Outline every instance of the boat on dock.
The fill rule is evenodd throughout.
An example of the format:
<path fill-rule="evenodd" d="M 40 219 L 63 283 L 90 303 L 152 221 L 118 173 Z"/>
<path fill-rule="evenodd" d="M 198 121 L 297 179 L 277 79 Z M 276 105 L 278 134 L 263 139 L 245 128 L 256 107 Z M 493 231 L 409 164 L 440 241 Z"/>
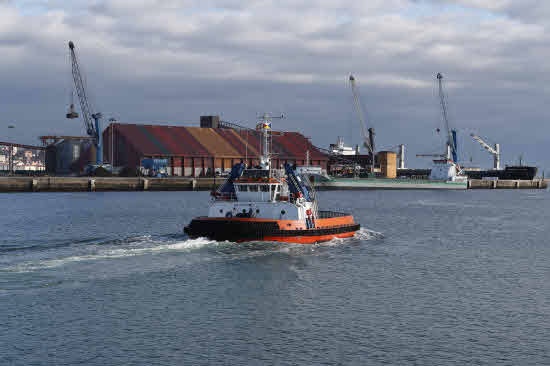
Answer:
<path fill-rule="evenodd" d="M 319 210 L 315 189 L 308 178 L 289 164 L 285 164 L 283 170 L 272 167 L 271 155 L 272 117 L 264 113 L 257 129 L 262 135 L 262 153 L 259 166 L 248 168 L 243 162 L 234 165 L 229 176 L 219 189 L 211 193 L 211 199 L 208 215 L 193 219 L 183 231 L 191 238 L 204 237 L 218 241 L 244 242 L 249 241 L 267 241 L 308 244 L 328 241 L 334 238 L 352 237 L 361 226 L 354 221 L 353 215 L 339 212 Z"/>

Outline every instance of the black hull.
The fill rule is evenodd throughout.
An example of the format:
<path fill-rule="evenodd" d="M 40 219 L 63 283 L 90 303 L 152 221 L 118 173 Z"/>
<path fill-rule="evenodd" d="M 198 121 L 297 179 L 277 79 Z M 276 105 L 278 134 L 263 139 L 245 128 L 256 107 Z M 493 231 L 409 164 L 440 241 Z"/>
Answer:
<path fill-rule="evenodd" d="M 504 169 L 500 170 L 485 170 L 471 171 L 467 170 L 463 172 L 468 176 L 469 179 L 482 179 L 488 177 L 497 178 L 503 180 L 533 180 L 537 173 L 537 167 L 531 166 L 508 166 Z M 432 169 L 399 169 L 397 174 L 399 177 L 403 177 L 421 179 L 427 179 Z"/>
<path fill-rule="evenodd" d="M 282 238 L 284 242 L 284 238 L 291 238 L 300 237 L 312 239 L 329 235 L 335 235 L 355 232 L 360 229 L 360 224 L 354 224 L 342 225 L 335 227 L 319 228 L 304 230 L 280 230 L 276 221 L 264 221 L 260 222 L 249 221 L 225 220 L 202 218 L 192 219 L 190 224 L 184 228 L 184 232 L 191 238 L 205 237 L 212 240 L 240 242 L 247 241 L 260 241 L 272 238 Z"/>
<path fill-rule="evenodd" d="M 468 176 L 469 179 L 482 179 L 488 177 L 497 178 L 503 180 L 532 180 L 535 178 L 537 171 L 537 167 L 531 166 L 508 166 L 503 170 L 497 170 L 475 171 L 467 171 L 463 172 Z"/>

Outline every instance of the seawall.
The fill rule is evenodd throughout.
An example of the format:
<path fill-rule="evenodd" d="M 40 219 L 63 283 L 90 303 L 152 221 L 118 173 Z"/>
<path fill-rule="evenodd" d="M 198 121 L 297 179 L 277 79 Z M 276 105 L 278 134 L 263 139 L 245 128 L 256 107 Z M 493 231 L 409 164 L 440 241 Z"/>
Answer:
<path fill-rule="evenodd" d="M 547 189 L 548 185 L 548 180 L 543 179 L 527 180 L 478 180 L 472 179 L 468 181 L 468 189 Z"/>
<path fill-rule="evenodd" d="M 112 191 L 209 191 L 223 183 L 226 178 L 146 178 L 142 177 L 136 178 L 101 177 L 0 177 L 0 192 L 57 192 Z M 408 184 L 401 183 L 392 185 L 387 182 L 366 181 L 359 184 L 339 184 L 335 186 L 326 183 L 316 184 L 318 190 L 367 189 L 448 189 L 451 186 L 440 187 L 436 184 L 422 184 L 412 181 Z M 524 180 L 469 180 L 467 189 L 548 189 L 548 180 L 539 179 L 530 181 Z"/>
<path fill-rule="evenodd" d="M 100 177 L 0 177 L 0 192 L 66 192 L 89 191 L 191 191 L 208 191 L 224 182 L 226 178 L 146 178 L 142 177 L 136 178 Z"/>

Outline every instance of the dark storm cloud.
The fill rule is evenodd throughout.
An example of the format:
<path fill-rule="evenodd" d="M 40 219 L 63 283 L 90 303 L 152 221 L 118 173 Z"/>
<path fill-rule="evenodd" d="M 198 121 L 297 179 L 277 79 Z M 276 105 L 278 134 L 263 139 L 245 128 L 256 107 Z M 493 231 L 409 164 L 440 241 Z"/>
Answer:
<path fill-rule="evenodd" d="M 409 165 L 426 164 L 414 158 L 415 153 L 436 151 L 442 143 L 434 131 L 440 120 L 433 76 L 438 72 L 444 72 L 453 124 L 463 130 L 464 140 L 471 130 L 502 144 L 504 162 L 513 159 L 522 152 L 532 161 L 547 164 L 543 153 L 548 141 L 546 97 L 548 81 L 546 19 L 528 17 L 532 10 L 511 1 L 414 1 L 400 0 L 359 2 L 323 1 L 282 1 L 278 2 L 117 0 L 75 1 L 69 7 L 60 1 L 36 2 L 33 12 L 25 11 L 33 2 L 9 3 L 0 1 L 0 95 L 4 120 L 17 123 L 16 138 L 33 143 L 39 134 L 82 134 L 81 122 L 63 119 L 71 85 L 67 45 L 68 40 L 75 41 L 95 104 L 108 116 L 113 115 L 125 122 L 154 122 L 179 124 L 198 121 L 199 114 L 218 113 L 224 118 L 253 125 L 256 115 L 264 111 L 285 112 L 289 119 L 279 122 L 282 129 L 298 130 L 311 137 L 316 145 L 325 146 L 341 135 L 351 144 L 359 143 L 359 126 L 354 112 L 347 78 L 351 72 L 356 75 L 369 119 L 375 125 L 379 147 L 391 147 L 404 142 L 407 146 Z M 485 166 L 491 158 L 470 140 L 464 146 L 477 154 Z M 536 3 L 536 10 L 543 15 L 550 7 Z"/>

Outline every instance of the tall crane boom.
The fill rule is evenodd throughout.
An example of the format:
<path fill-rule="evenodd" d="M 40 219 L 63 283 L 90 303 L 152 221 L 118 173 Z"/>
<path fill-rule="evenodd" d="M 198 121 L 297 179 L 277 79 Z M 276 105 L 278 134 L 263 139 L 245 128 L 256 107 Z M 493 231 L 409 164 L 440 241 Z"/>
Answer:
<path fill-rule="evenodd" d="M 416 157 L 432 157 L 441 158 L 445 158 L 445 155 L 441 154 L 416 154 Z"/>
<path fill-rule="evenodd" d="M 79 101 L 81 109 L 81 113 L 83 118 L 87 134 L 94 138 L 94 143 L 96 147 L 96 164 L 101 165 L 102 163 L 102 140 L 100 124 L 100 119 L 102 118 L 102 114 L 98 112 L 93 113 L 89 103 L 84 81 L 80 69 L 79 63 L 75 51 L 75 45 L 71 40 L 68 45 L 69 45 L 72 70 L 72 75 L 76 91 Z M 78 117 L 78 114 L 74 112 L 72 104 L 70 112 L 67 114 L 67 118 L 73 119 Z"/>
<path fill-rule="evenodd" d="M 494 159 L 494 169 L 500 170 L 500 145 L 496 143 L 494 148 L 492 147 L 488 144 L 480 137 L 474 134 L 471 134 L 471 137 L 475 140 L 486 150 L 491 154 L 493 155 Z"/>
<path fill-rule="evenodd" d="M 371 155 L 371 171 L 374 172 L 375 159 L 375 155 L 374 128 L 367 128 L 366 120 L 364 112 L 361 105 L 359 91 L 356 84 L 354 76 L 350 75 L 349 79 L 351 87 L 354 100 L 354 104 L 360 121 L 361 127 L 361 134 L 363 138 L 364 142 L 364 146 L 368 149 L 369 155 Z"/>
<path fill-rule="evenodd" d="M 442 115 L 445 127 L 447 134 L 447 144 L 450 148 L 453 160 L 456 164 L 458 157 L 456 143 L 456 131 L 451 130 L 448 117 L 447 104 L 444 93 L 443 88 L 443 75 L 440 73 L 437 74 L 438 85 L 440 104 L 442 111 Z"/>

